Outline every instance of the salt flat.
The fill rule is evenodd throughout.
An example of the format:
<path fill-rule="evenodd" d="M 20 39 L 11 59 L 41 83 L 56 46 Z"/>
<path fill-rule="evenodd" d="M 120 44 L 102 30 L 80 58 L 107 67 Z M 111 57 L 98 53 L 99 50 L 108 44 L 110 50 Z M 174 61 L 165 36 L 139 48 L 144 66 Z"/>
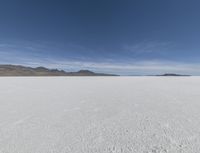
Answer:
<path fill-rule="evenodd" d="M 0 153 L 200 153 L 200 77 L 17 77 L 2 77 L 0 80 Z"/>

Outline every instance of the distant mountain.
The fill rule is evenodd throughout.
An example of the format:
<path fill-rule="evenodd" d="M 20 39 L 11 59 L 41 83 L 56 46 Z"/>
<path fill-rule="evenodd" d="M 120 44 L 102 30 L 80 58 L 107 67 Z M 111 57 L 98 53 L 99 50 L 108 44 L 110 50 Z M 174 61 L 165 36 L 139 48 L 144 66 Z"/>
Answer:
<path fill-rule="evenodd" d="M 97 73 L 87 70 L 81 70 L 77 72 L 67 72 L 62 70 L 54 69 L 50 69 L 43 67 L 35 67 L 37 68 L 28 67 L 17 65 L 0 65 L 0 76 L 117 76 L 112 74 Z"/>
<path fill-rule="evenodd" d="M 186 75 L 178 74 L 170 73 L 166 73 L 161 75 L 155 75 L 158 76 L 189 76 L 191 75 Z"/>

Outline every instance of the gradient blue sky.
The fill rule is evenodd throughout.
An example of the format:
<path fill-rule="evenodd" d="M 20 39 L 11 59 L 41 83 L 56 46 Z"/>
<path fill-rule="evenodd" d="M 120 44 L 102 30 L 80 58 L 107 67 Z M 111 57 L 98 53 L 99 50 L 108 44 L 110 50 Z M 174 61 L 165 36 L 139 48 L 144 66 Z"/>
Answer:
<path fill-rule="evenodd" d="M 0 0 L 0 64 L 19 64 L 36 67 L 37 66 L 45 66 L 49 68 L 57 68 L 69 71 L 75 71 L 81 69 L 89 69 L 98 72 L 114 73 L 127 75 L 134 74 L 132 75 L 141 74 L 178 73 L 200 75 L 200 0 L 97 0 L 4 0 Z"/>

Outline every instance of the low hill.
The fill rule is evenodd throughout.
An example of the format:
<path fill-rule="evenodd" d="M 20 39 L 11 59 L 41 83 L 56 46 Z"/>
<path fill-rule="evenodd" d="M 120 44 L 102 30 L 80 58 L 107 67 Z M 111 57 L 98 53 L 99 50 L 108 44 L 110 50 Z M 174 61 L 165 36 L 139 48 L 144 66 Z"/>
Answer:
<path fill-rule="evenodd" d="M 168 73 L 164 73 L 166 74 L 156 75 L 157 76 L 191 76 L 189 75 L 184 75 L 180 74 Z"/>
<path fill-rule="evenodd" d="M 0 65 L 0 76 L 117 76 L 112 74 L 97 73 L 87 70 L 82 70 L 75 72 L 67 72 L 62 70 L 54 69 L 50 69 L 43 67 L 35 67 L 37 68 L 28 67 L 17 65 Z"/>

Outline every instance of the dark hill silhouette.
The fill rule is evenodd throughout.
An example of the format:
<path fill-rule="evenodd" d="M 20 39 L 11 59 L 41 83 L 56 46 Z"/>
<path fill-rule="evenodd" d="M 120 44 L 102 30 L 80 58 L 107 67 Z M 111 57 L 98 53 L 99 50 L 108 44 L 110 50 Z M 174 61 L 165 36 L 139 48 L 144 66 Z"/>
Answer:
<path fill-rule="evenodd" d="M 155 75 L 158 76 L 191 76 L 189 75 L 185 75 L 172 73 L 167 73 L 160 75 Z"/>

